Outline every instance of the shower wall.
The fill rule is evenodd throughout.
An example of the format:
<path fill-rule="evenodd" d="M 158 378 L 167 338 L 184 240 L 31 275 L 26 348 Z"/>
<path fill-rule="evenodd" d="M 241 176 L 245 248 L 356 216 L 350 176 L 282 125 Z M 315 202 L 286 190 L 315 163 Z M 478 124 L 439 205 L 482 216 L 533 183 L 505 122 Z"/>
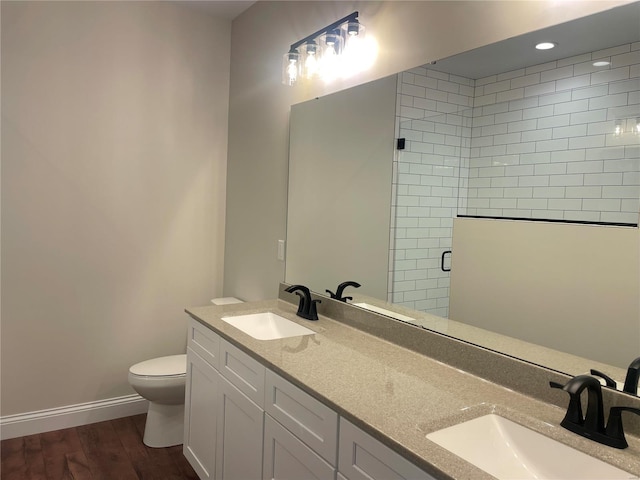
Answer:
<path fill-rule="evenodd" d="M 640 180 L 640 42 L 616 47 L 479 79 L 475 83 L 467 214 L 473 215 L 604 222 L 638 223 Z M 592 66 L 595 60 L 609 60 L 609 65 L 602 67 Z"/>
<path fill-rule="evenodd" d="M 449 302 L 449 273 L 449 254 L 441 266 L 442 253 L 451 248 L 453 217 L 467 215 L 624 223 L 638 223 L 640 200 L 640 43 L 633 43 L 474 80 L 431 70 L 424 66 L 398 75 L 396 136 L 406 140 L 404 150 L 396 150 L 394 164 L 388 300 L 394 303 L 447 317 Z M 611 63 L 605 67 L 593 67 L 593 61 L 605 59 Z"/>
<path fill-rule="evenodd" d="M 457 212 L 457 203 L 460 196 L 466 197 L 466 181 L 461 184 L 459 179 L 468 177 L 468 166 L 474 86 L 473 80 L 421 68 L 417 68 L 401 74 L 398 82 L 397 137 L 406 139 L 405 150 L 397 150 L 394 162 L 390 265 L 389 300 L 407 307 L 447 317 L 449 304 L 449 273 L 442 270 L 441 260 L 443 252 L 451 249 L 453 220 Z M 448 269 L 450 257 L 446 256 L 444 268 Z"/>

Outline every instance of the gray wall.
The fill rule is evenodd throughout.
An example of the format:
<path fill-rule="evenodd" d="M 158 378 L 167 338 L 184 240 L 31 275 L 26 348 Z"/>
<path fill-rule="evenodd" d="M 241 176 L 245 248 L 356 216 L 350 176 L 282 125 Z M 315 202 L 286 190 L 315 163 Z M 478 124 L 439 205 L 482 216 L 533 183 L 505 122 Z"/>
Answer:
<path fill-rule="evenodd" d="M 640 350 L 640 304 L 638 300 L 640 289 L 640 231 L 636 228 L 541 222 L 521 222 L 504 220 L 457 218 L 454 222 L 453 249 L 455 253 L 452 259 L 450 318 L 485 329 L 625 369 Z M 593 252 L 607 252 L 599 256 Z"/>
<path fill-rule="evenodd" d="M 359 293 L 385 299 L 387 292 L 387 274 L 389 266 L 389 228 L 391 208 L 392 170 L 391 160 L 394 155 L 394 132 L 397 76 L 394 75 L 350 89 L 293 106 L 291 112 L 286 272 L 285 278 L 288 283 L 301 283 L 318 292 L 334 291 L 342 281 L 355 280 L 362 283 Z"/>
<path fill-rule="evenodd" d="M 286 2 L 260 1 L 234 21 L 232 37 L 228 172 L 227 181 L 227 209 L 224 292 L 247 300 L 272 298 L 276 295 L 278 282 L 284 279 L 284 263 L 277 260 L 277 241 L 286 237 L 288 150 L 288 113 L 291 105 L 427 63 L 431 61 L 517 35 L 607 9 L 626 2 L 601 2 L 559 3 L 550 1 L 491 2 Z M 325 84 L 319 82 L 288 87 L 281 84 L 281 59 L 290 44 L 350 13 L 358 9 L 362 23 L 377 37 L 380 49 L 375 66 L 369 71 L 347 81 Z"/>
<path fill-rule="evenodd" d="M 133 393 L 126 380 L 129 365 L 152 357 L 185 352 L 186 335 L 185 305 L 203 304 L 222 292 L 222 273 L 230 37 L 231 21 L 217 19 L 165 2 L 2 2 L 2 342 L 1 346 L 2 416 L 104 399 Z"/>

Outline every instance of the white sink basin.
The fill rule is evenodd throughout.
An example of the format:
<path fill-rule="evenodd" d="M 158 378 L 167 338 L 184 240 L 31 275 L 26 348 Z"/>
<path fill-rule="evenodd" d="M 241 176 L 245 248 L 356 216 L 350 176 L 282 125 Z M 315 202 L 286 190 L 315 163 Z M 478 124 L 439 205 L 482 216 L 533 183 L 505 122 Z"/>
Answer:
<path fill-rule="evenodd" d="M 428 434 L 427 438 L 488 473 L 499 479 L 511 480 L 518 479 L 556 479 L 571 480 L 604 479 L 609 480 L 639 478 L 561 443 L 495 414 L 490 414 Z"/>
<path fill-rule="evenodd" d="M 264 312 L 253 314 L 222 317 L 222 320 L 256 339 L 263 340 L 269 340 L 314 334 L 315 332 L 307 328 L 278 315 L 272 312 Z"/>
<path fill-rule="evenodd" d="M 353 305 L 381 314 L 400 320 L 408 322 L 412 322 L 416 320 L 415 319 L 399 313 L 379 307 L 363 302 L 358 303 L 353 303 Z"/>

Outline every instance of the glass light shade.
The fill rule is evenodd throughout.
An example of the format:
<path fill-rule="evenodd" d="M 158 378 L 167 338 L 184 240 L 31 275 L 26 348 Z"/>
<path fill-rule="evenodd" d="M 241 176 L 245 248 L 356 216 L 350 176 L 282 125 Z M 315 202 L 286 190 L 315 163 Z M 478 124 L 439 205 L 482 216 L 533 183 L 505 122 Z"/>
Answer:
<path fill-rule="evenodd" d="M 311 40 L 300 47 L 301 52 L 300 52 L 302 64 L 302 75 L 306 78 L 312 78 L 319 73 L 319 61 L 321 56 L 321 52 L 317 44 L 314 40 Z"/>
<path fill-rule="evenodd" d="M 318 73 L 325 81 L 329 81 L 338 77 L 341 69 L 341 55 L 343 50 L 344 40 L 341 29 L 336 29 L 322 35 L 318 38 L 318 42 L 320 49 L 320 54 L 318 57 Z"/>
<path fill-rule="evenodd" d="M 378 53 L 378 46 L 376 40 L 372 37 L 365 34 L 365 27 L 358 22 L 350 22 L 342 26 L 345 39 L 345 44 L 343 50 L 342 58 L 341 77 L 346 78 L 370 68 L 374 63 Z"/>
<path fill-rule="evenodd" d="M 301 75 L 301 71 L 302 63 L 300 60 L 300 54 L 296 51 L 290 51 L 283 56 L 282 69 L 282 83 L 290 86 L 295 84 Z"/>

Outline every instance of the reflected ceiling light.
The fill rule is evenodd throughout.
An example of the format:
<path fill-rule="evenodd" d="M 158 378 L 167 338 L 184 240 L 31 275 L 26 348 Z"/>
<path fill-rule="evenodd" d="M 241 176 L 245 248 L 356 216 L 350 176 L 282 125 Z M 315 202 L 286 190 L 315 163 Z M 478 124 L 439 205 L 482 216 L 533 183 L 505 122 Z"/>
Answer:
<path fill-rule="evenodd" d="M 614 134 L 615 136 L 619 136 L 623 134 L 624 132 L 623 124 L 622 120 L 616 120 L 614 130 Z"/>
<path fill-rule="evenodd" d="M 536 44 L 535 48 L 539 50 L 548 50 L 553 48 L 557 46 L 557 44 L 552 42 L 542 42 L 537 44 Z"/>
<path fill-rule="evenodd" d="M 592 65 L 596 67 L 602 67 L 610 65 L 610 61 L 604 60 L 600 60 L 598 61 L 594 61 Z"/>
<path fill-rule="evenodd" d="M 312 79 L 318 77 L 328 81 L 338 77 L 344 78 L 370 67 L 373 63 L 377 54 L 377 45 L 374 39 L 364 36 L 364 27 L 358 20 L 358 11 L 347 16 L 291 45 L 288 53 L 284 54 L 283 61 L 282 80 L 285 85 L 293 85 L 302 78 Z"/>

